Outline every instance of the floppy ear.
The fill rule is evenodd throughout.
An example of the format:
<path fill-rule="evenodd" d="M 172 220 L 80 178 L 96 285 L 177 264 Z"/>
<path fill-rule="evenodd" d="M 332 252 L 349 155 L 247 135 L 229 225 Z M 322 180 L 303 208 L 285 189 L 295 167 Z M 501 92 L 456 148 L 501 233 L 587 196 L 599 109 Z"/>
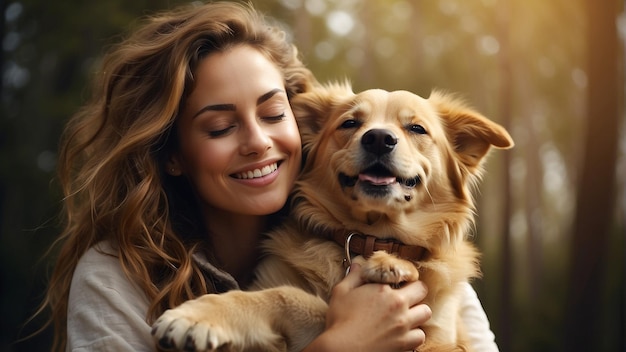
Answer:
<path fill-rule="evenodd" d="M 428 100 L 432 103 L 443 122 L 446 134 L 449 141 L 450 141 L 459 160 L 468 168 L 469 172 L 475 174 L 479 170 L 481 162 L 491 147 L 506 149 L 513 147 L 514 143 L 508 132 L 500 125 L 488 119 L 472 109 L 466 106 L 463 101 L 441 93 L 434 91 Z"/>
<path fill-rule="evenodd" d="M 346 81 L 342 83 L 332 83 L 325 85 L 319 85 L 307 92 L 296 95 L 290 102 L 295 117 L 300 131 L 303 147 L 306 152 L 310 149 L 320 131 L 332 113 L 335 107 L 344 102 L 346 98 L 354 95 L 350 83 Z"/>

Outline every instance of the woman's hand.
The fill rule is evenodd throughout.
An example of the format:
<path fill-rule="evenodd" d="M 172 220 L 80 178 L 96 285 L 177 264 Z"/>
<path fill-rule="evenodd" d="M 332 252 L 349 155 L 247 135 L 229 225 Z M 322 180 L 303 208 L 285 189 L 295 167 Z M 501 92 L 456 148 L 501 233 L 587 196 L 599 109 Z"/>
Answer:
<path fill-rule="evenodd" d="M 419 327 L 430 319 L 432 312 L 428 306 L 420 303 L 425 297 L 427 292 L 426 286 L 420 281 L 408 284 L 398 289 L 393 289 L 387 284 L 366 284 L 361 278 L 361 266 L 353 263 L 349 274 L 333 290 L 326 318 L 326 330 L 305 350 L 314 351 L 410 351 L 424 343 L 426 336 Z"/>

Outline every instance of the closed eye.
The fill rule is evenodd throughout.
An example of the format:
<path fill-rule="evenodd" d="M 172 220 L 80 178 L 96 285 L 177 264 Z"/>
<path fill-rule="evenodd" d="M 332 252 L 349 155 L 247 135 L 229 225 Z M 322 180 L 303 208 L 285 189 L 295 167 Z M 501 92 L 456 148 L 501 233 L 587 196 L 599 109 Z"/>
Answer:
<path fill-rule="evenodd" d="M 207 134 L 212 138 L 217 138 L 225 135 L 229 133 L 234 127 L 235 126 L 230 126 L 228 127 L 223 129 L 217 130 L 208 131 Z"/>
<path fill-rule="evenodd" d="M 263 120 L 270 121 L 279 121 L 283 120 L 286 116 L 285 112 L 282 112 L 281 114 L 273 116 L 270 116 L 262 117 Z"/>

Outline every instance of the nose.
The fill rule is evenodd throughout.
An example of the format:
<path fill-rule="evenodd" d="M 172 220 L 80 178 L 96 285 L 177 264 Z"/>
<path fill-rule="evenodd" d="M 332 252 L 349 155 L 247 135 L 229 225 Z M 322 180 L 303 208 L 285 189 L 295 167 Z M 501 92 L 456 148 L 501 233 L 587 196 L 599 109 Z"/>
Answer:
<path fill-rule="evenodd" d="M 244 155 L 261 154 L 268 150 L 271 146 L 271 138 L 266 132 L 261 125 L 259 125 L 258 121 L 254 121 L 246 126 L 242 134 L 240 149 L 241 154 Z"/>
<path fill-rule="evenodd" d="M 378 155 L 383 155 L 390 152 L 394 150 L 395 146 L 397 145 L 398 139 L 392 131 L 385 129 L 373 129 L 368 131 L 362 136 L 361 140 L 361 144 L 365 150 L 373 154 Z"/>

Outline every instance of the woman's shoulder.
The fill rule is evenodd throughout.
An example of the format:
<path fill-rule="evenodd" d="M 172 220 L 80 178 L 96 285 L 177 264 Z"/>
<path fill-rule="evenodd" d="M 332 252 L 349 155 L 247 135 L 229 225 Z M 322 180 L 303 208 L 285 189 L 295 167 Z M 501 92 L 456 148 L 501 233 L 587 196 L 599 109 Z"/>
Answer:
<path fill-rule="evenodd" d="M 74 271 L 72 282 L 72 286 L 78 285 L 80 286 L 97 282 L 99 286 L 104 285 L 112 285 L 116 286 L 123 285 L 130 282 L 124 273 L 120 260 L 109 243 L 105 241 L 96 244 L 87 250 L 80 258 Z"/>
<path fill-rule="evenodd" d="M 87 267 L 96 267 L 100 264 L 106 264 L 110 265 L 119 263 L 119 259 L 112 246 L 108 241 L 102 241 L 97 243 L 88 249 L 81 257 L 78 262 L 77 266 L 82 268 Z"/>
<path fill-rule="evenodd" d="M 104 269 L 109 269 L 111 265 L 119 266 L 120 270 L 119 258 L 115 252 L 109 241 L 101 241 L 90 247 L 80 258 L 76 267 L 77 271 L 79 269 L 83 270 L 90 269 L 98 271 L 109 271 Z"/>
<path fill-rule="evenodd" d="M 119 258 L 112 246 L 107 241 L 103 241 L 96 244 L 86 251 L 79 260 L 75 269 L 72 280 L 72 292 L 79 288 L 100 291 L 110 289 L 120 294 L 136 296 L 139 294 L 139 288 L 128 278 L 123 269 Z"/>
<path fill-rule="evenodd" d="M 108 243 L 103 242 L 94 246 L 84 253 L 79 260 L 74 272 L 70 289 L 68 305 L 68 346 L 70 350 L 98 350 L 100 345 L 115 346 L 117 350 L 127 350 L 148 351 L 153 349 L 153 344 L 150 333 L 150 328 L 146 321 L 147 312 L 149 304 L 148 300 L 143 293 L 125 274 L 119 259 L 115 252 Z"/>

